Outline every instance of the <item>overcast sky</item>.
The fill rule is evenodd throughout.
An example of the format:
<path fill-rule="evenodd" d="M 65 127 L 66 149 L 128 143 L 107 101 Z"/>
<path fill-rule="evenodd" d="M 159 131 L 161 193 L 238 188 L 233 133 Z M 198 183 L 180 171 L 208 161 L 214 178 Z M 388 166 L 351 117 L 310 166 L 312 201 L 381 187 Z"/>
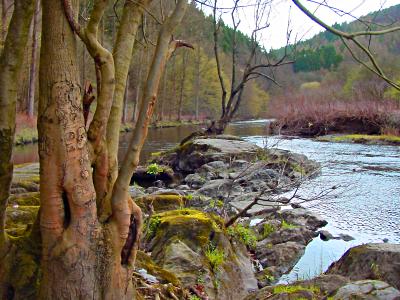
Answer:
<path fill-rule="evenodd" d="M 301 38 L 303 40 L 311 37 L 323 29 L 309 19 L 289 0 L 274 0 L 274 4 L 271 11 L 269 21 L 270 25 L 268 29 L 262 31 L 261 41 L 267 49 L 274 48 L 278 48 L 286 44 L 286 32 L 288 21 L 290 11 L 290 16 L 292 32 L 291 36 L 293 41 L 296 36 L 298 41 Z M 354 17 L 359 17 L 380 9 L 381 7 L 386 8 L 400 3 L 400 0 L 324 0 L 327 4 L 351 13 Z M 347 22 L 354 20 L 350 15 L 340 16 L 325 7 L 316 5 L 305 0 L 301 2 L 328 24 Z M 241 21 L 239 26 L 240 30 L 250 34 L 254 26 L 253 23 L 254 7 L 247 7 L 239 9 L 239 17 Z M 232 6 L 233 0 L 218 0 L 218 6 L 228 7 Z M 229 13 L 224 13 L 223 18 L 226 23 L 231 24 L 231 17 Z M 239 0 L 239 5 L 255 3 L 255 0 Z M 207 13 L 211 13 L 211 10 L 206 10 Z"/>

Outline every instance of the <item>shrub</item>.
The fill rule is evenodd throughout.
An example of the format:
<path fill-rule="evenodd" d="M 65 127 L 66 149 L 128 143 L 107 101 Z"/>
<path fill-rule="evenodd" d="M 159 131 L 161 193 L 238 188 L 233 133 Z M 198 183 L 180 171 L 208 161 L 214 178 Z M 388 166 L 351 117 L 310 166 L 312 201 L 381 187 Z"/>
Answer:
<path fill-rule="evenodd" d="M 237 224 L 237 225 L 229 227 L 228 230 L 228 234 L 233 237 L 235 237 L 244 243 L 247 247 L 251 248 L 255 248 L 257 241 L 257 237 L 253 231 L 249 228 L 247 228 L 240 224 Z"/>
<path fill-rule="evenodd" d="M 163 168 L 156 163 L 154 163 L 150 164 L 147 168 L 147 174 L 153 175 L 157 175 L 163 172 Z"/>
<path fill-rule="evenodd" d="M 209 244 L 205 252 L 205 254 L 210 263 L 211 266 L 214 271 L 217 271 L 222 264 L 224 263 L 225 259 L 225 254 L 223 250 L 220 250 L 215 247 L 211 244 Z"/>

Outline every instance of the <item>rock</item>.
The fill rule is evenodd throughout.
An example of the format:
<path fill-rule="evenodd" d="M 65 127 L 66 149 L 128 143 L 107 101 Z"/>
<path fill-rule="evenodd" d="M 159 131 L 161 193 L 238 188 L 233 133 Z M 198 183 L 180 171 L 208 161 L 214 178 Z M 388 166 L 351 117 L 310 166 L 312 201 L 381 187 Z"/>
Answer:
<path fill-rule="evenodd" d="M 270 205 L 263 206 L 259 205 L 255 205 L 242 216 L 247 217 L 256 216 L 267 213 L 279 211 L 280 207 L 277 203 L 272 202 L 274 203 L 270 203 Z M 230 206 L 238 211 L 242 210 L 249 205 L 252 201 L 233 201 L 229 203 Z"/>
<path fill-rule="evenodd" d="M 392 287 L 388 284 L 384 282 L 375 280 L 361 280 L 363 281 L 358 281 L 347 284 L 339 289 L 333 297 L 334 300 L 350 300 L 354 299 L 383 300 L 396 300 L 400 299 L 400 291 Z"/>
<path fill-rule="evenodd" d="M 29 193 L 26 193 L 14 195 L 9 196 L 9 205 L 16 205 L 14 204 L 21 206 L 39 206 L 40 204 L 40 196 L 39 192 L 33 192 Z"/>
<path fill-rule="evenodd" d="M 245 300 L 260 300 L 269 299 L 275 300 L 308 299 L 312 300 L 317 299 L 332 299 L 326 295 L 331 295 L 335 291 L 342 286 L 349 282 L 347 279 L 341 276 L 335 275 L 322 275 L 310 280 L 298 281 L 291 284 L 285 285 L 267 286 L 256 292 L 246 297 Z"/>
<path fill-rule="evenodd" d="M 326 273 L 329 274 L 337 274 L 348 277 L 352 280 L 375 279 L 384 281 L 396 288 L 400 290 L 400 244 L 391 244 L 383 243 L 381 244 L 366 244 L 354 247 L 350 249 L 336 262 L 331 265 Z"/>
<path fill-rule="evenodd" d="M 305 246 L 315 237 L 319 234 L 311 230 L 306 227 L 294 227 L 296 228 L 281 229 L 272 233 L 265 239 L 259 245 L 266 245 L 270 243 L 273 244 L 278 244 L 290 241 L 298 243 Z"/>
<path fill-rule="evenodd" d="M 203 185 L 196 193 L 211 197 L 212 198 L 223 199 L 227 197 L 229 193 L 232 195 L 243 192 L 243 190 L 239 185 L 235 184 L 230 180 L 226 179 L 215 179 L 217 180 L 212 180 Z"/>
<path fill-rule="evenodd" d="M 129 193 L 132 198 L 141 197 L 145 195 L 146 195 L 145 190 L 144 188 L 137 185 L 132 185 L 134 186 L 129 186 Z"/>
<path fill-rule="evenodd" d="M 280 209 L 280 203 L 279 203 L 272 201 L 260 201 L 261 205 L 257 204 L 252 207 L 245 215 L 246 216 L 253 216 L 262 214 L 266 213 L 275 212 Z M 251 192 L 253 193 L 246 193 L 238 196 L 233 199 L 229 204 L 233 207 L 239 211 L 243 210 L 247 206 L 254 201 L 255 197 L 259 197 L 259 193 L 255 192 Z"/>
<path fill-rule="evenodd" d="M 299 243 L 290 241 L 284 243 L 273 245 L 268 245 L 263 244 L 257 245 L 256 253 L 257 257 L 260 261 L 263 267 L 277 266 L 281 274 L 287 273 L 300 258 L 304 254 L 305 246 Z"/>
<path fill-rule="evenodd" d="M 326 225 L 327 221 L 323 219 L 317 214 L 306 209 L 298 208 L 295 209 L 281 210 L 281 216 L 288 222 L 295 225 L 306 226 L 313 230 L 315 230 Z"/>
<path fill-rule="evenodd" d="M 230 163 L 230 167 L 236 169 L 242 169 L 250 164 L 249 163 L 249 162 L 245 160 L 236 159 L 238 160 L 234 160 Z"/>
<path fill-rule="evenodd" d="M 320 232 L 319 230 L 319 235 L 321 239 L 321 240 L 326 241 L 333 239 L 334 237 L 329 231 L 325 230 L 321 230 Z"/>
<path fill-rule="evenodd" d="M 202 166 L 203 167 L 207 166 L 213 168 L 211 169 L 223 170 L 227 169 L 228 165 L 224 163 L 226 162 L 220 161 L 213 161 L 211 162 L 210 162 Z"/>
<path fill-rule="evenodd" d="M 198 174 L 194 173 L 196 174 L 190 174 L 185 177 L 183 181 L 191 187 L 195 189 L 197 189 L 201 187 L 202 185 L 206 183 L 206 179 Z"/>
<path fill-rule="evenodd" d="M 355 239 L 351 236 L 347 234 L 339 234 L 337 238 L 335 239 L 340 239 L 346 241 L 351 241 Z"/>
<path fill-rule="evenodd" d="M 165 211 L 178 209 L 184 207 L 187 200 L 185 197 L 178 195 L 174 195 L 168 194 L 170 195 L 149 195 L 138 198 L 135 199 L 137 205 L 141 208 L 143 212 L 148 213 L 150 212 L 150 205 L 152 205 L 154 212 L 161 212 Z"/>
<path fill-rule="evenodd" d="M 200 285 L 206 292 L 210 299 L 242 299 L 252 290 L 257 290 L 257 282 L 254 276 L 252 266 L 245 247 L 240 244 L 233 245 L 222 229 L 222 221 L 197 210 L 187 209 L 169 211 L 154 215 L 158 222 L 155 234 L 149 244 L 149 249 L 154 260 L 160 267 L 172 273 L 182 282 L 183 286 L 188 288 Z M 222 259 L 217 264 L 213 258 L 218 256 Z"/>
<path fill-rule="evenodd" d="M 173 170 L 170 167 L 162 165 L 158 165 L 159 171 L 157 174 L 151 174 L 151 172 L 149 172 L 148 167 L 142 166 L 137 167 L 131 179 L 131 183 L 136 183 L 142 186 L 149 186 L 154 184 L 154 182 L 161 181 L 168 184 L 172 183 L 175 179 L 175 175 Z"/>
<path fill-rule="evenodd" d="M 242 159 L 251 160 L 256 157 L 257 151 L 261 148 L 251 143 L 238 139 L 225 139 L 219 136 L 211 138 L 202 138 L 189 141 L 166 153 L 155 159 L 154 162 L 161 163 L 171 166 L 176 171 L 187 173 L 193 173 L 202 166 L 210 162 L 217 161 L 228 163 L 236 159 Z M 213 169 L 222 165 L 218 163 L 211 168 Z"/>

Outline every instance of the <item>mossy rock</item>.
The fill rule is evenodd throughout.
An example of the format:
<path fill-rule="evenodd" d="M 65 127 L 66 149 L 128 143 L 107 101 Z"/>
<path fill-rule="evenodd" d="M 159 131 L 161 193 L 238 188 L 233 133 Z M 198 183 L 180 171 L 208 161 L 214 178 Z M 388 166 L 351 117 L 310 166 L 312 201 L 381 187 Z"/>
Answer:
<path fill-rule="evenodd" d="M 181 209 L 156 214 L 152 217 L 156 220 L 155 233 L 149 244 L 149 249 L 155 262 L 163 268 L 176 275 L 184 287 L 203 286 L 210 299 L 242 299 L 250 290 L 257 288 L 257 282 L 254 276 L 250 260 L 245 247 L 240 243 L 232 244 L 226 232 L 221 218 L 193 209 Z"/>
<path fill-rule="evenodd" d="M 40 196 L 39 192 L 32 192 L 30 193 L 26 193 L 14 195 L 11 195 L 9 199 L 9 205 L 29 206 L 39 206 L 40 204 Z"/>
<path fill-rule="evenodd" d="M 155 264 L 151 257 L 142 251 L 138 251 L 137 255 L 136 266 L 138 269 L 142 268 L 146 270 L 150 274 L 154 276 L 162 283 L 171 283 L 176 286 L 178 286 L 181 284 L 179 279 L 172 273 L 162 268 Z"/>
<path fill-rule="evenodd" d="M 150 210 L 150 205 L 152 205 L 155 213 L 162 212 L 170 210 L 175 210 L 184 207 L 187 200 L 186 196 L 176 195 L 149 195 L 142 197 L 136 198 L 135 201 L 142 210 L 144 212 L 148 213 Z"/>
<path fill-rule="evenodd" d="M 25 229 L 28 225 L 32 225 L 35 222 L 39 208 L 39 206 L 21 206 L 17 207 L 8 207 L 6 211 L 6 229 L 9 229 L 10 234 L 14 235 L 15 234 L 19 236 L 22 231 L 22 227 L 25 226 Z"/>
<path fill-rule="evenodd" d="M 12 188 L 22 188 L 29 192 L 38 192 L 39 190 L 39 183 L 40 179 L 35 176 L 32 177 L 34 178 L 23 180 L 17 181 L 12 183 Z"/>
<path fill-rule="evenodd" d="M 197 210 L 191 209 L 177 209 L 179 210 L 168 211 L 154 215 L 153 217 L 159 219 L 159 224 L 156 231 L 155 241 L 151 242 L 156 245 L 162 245 L 177 239 L 182 240 L 189 243 L 194 249 L 198 248 L 199 249 L 204 247 L 208 244 L 211 235 L 213 235 L 217 232 L 221 232 L 222 225 L 219 219 Z M 153 252 L 157 252 L 155 249 Z"/>

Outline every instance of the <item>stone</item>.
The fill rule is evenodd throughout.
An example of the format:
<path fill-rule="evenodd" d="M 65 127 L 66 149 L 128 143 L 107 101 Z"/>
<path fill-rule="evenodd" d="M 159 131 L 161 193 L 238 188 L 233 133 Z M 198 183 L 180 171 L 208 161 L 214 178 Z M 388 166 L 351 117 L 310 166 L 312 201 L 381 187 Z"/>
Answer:
<path fill-rule="evenodd" d="M 257 244 L 256 254 L 261 263 L 263 267 L 277 266 L 281 274 L 287 273 L 300 258 L 304 254 L 305 246 L 299 243 L 290 241 L 284 243 L 273 245 Z"/>
<path fill-rule="evenodd" d="M 384 281 L 396 288 L 400 290 L 400 244 L 394 244 L 382 243 L 376 244 L 372 243 L 354 247 L 350 249 L 336 262 L 331 265 L 326 273 L 329 274 L 336 274 L 348 277 L 352 280 L 375 279 Z"/>
<path fill-rule="evenodd" d="M 174 274 L 182 283 L 184 287 L 189 288 L 198 285 L 202 286 L 210 299 L 242 299 L 251 291 L 257 289 L 257 282 L 253 272 L 251 261 L 244 246 L 239 243 L 232 244 L 222 227 L 222 220 L 193 209 L 181 209 L 183 210 L 169 211 L 154 215 L 159 221 L 156 230 L 148 246 L 152 259 L 162 268 Z M 217 249 L 223 256 L 222 261 L 215 267 L 211 262 L 211 256 L 207 255 L 207 251 L 213 251 Z"/>
<path fill-rule="evenodd" d="M 197 189 L 204 185 L 206 183 L 206 179 L 198 174 L 194 173 L 196 174 L 190 174 L 185 177 L 183 181 L 184 182 L 191 187 Z"/>
<path fill-rule="evenodd" d="M 346 241 L 351 241 L 355 239 L 351 236 L 347 234 L 339 234 L 337 238 L 338 239 L 340 239 Z"/>
<path fill-rule="evenodd" d="M 226 179 L 215 179 L 217 180 L 212 180 L 203 185 L 198 191 L 197 189 L 197 193 L 200 194 L 211 197 L 212 198 L 222 199 L 228 197 L 229 192 L 231 195 L 235 193 L 239 193 L 243 191 L 241 187 L 239 185 L 235 184 L 230 180 Z"/>
<path fill-rule="evenodd" d="M 321 230 L 320 232 L 319 230 L 319 235 L 321 239 L 321 240 L 326 241 L 333 239 L 334 239 L 334 237 L 329 231 L 325 230 Z"/>
<path fill-rule="evenodd" d="M 304 226 L 308 226 L 310 229 L 315 230 L 326 225 L 327 221 L 317 214 L 306 209 L 301 208 L 298 208 L 294 209 L 281 210 L 281 215 L 287 222 L 295 225 Z"/>
<path fill-rule="evenodd" d="M 281 229 L 276 231 L 272 233 L 265 239 L 259 243 L 266 245 L 270 243 L 274 244 L 278 244 L 290 241 L 298 243 L 302 245 L 307 245 L 312 239 L 319 234 L 311 230 L 306 227 L 294 227 L 296 228 Z"/>
<path fill-rule="evenodd" d="M 379 300 L 400 300 L 400 291 L 392 287 L 385 282 L 380 281 L 376 280 L 363 280 L 349 283 L 338 289 L 338 290 L 333 297 L 334 300 L 350 300 L 354 299 Z"/>

